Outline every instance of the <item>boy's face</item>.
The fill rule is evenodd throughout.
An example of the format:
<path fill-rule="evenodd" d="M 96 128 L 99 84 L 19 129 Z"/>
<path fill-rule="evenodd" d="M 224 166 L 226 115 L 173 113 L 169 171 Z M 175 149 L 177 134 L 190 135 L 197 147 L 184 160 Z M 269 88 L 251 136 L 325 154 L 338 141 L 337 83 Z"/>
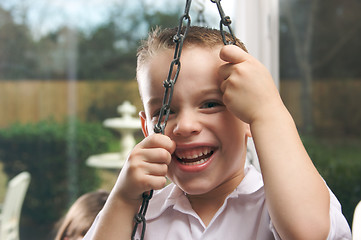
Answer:
<path fill-rule="evenodd" d="M 171 106 L 171 113 L 164 133 L 174 141 L 177 147 L 172 157 L 172 161 L 169 166 L 167 176 L 185 192 L 192 195 L 197 195 L 209 192 L 217 187 L 230 181 L 235 178 L 242 179 L 244 175 L 244 165 L 246 153 L 246 140 L 250 135 L 249 126 L 241 121 L 228 111 L 222 100 L 222 94 L 219 88 L 222 80 L 217 75 L 218 67 L 225 63 L 219 57 L 220 46 L 212 49 L 193 46 L 183 48 L 181 60 L 181 70 L 175 86 Z M 142 96 L 145 112 L 141 113 L 143 126 L 143 131 L 146 135 L 154 133 L 153 128 L 158 119 L 158 113 L 161 107 L 164 93 L 163 81 L 167 78 L 170 64 L 174 54 L 174 50 L 162 50 L 148 60 L 138 72 L 139 88 Z"/>

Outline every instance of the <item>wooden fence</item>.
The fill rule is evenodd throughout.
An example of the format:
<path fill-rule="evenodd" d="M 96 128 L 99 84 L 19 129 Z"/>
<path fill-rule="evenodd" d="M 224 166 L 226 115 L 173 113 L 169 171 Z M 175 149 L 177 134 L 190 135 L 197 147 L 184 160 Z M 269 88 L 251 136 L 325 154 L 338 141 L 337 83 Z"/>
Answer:
<path fill-rule="evenodd" d="M 74 100 L 68 104 L 71 85 L 66 81 L 56 81 L 52 80 L 46 81 L 22 80 L 24 81 L 0 81 L 0 127 L 6 127 L 15 122 L 26 123 L 52 118 L 58 121 L 64 120 L 68 115 L 71 107 L 75 108 L 76 114 L 79 119 L 85 120 L 90 109 L 95 106 L 99 109 L 111 106 L 114 110 L 114 116 L 117 116 L 116 106 L 120 104 L 125 100 L 129 100 L 136 106 L 138 110 L 142 109 L 136 81 L 125 82 L 121 81 L 84 81 L 76 82 L 74 86 Z M 359 79 L 354 80 L 338 80 L 314 81 L 313 86 L 313 93 L 312 100 L 315 125 L 330 128 L 343 124 L 345 120 L 355 119 L 356 123 L 361 119 L 361 83 Z M 298 126 L 302 126 L 301 95 L 301 87 L 299 81 L 286 80 L 281 82 L 280 90 L 282 98 L 295 120 Z"/>
<path fill-rule="evenodd" d="M 70 108 L 75 110 L 77 118 L 84 120 L 90 107 L 95 106 L 101 108 L 110 105 L 114 106 L 114 118 L 119 114 L 116 111 L 116 106 L 120 104 L 125 100 L 130 100 L 140 111 L 141 107 L 136 81 L 125 82 L 121 81 L 84 81 L 76 82 L 73 86 L 66 81 L 44 81 L 25 80 L 21 81 L 0 81 L 0 127 L 6 127 L 16 122 L 24 123 L 35 122 L 51 118 L 62 122 L 71 112 Z M 70 103 L 68 99 L 74 99 Z M 74 97 L 69 96 L 73 93 Z"/>
<path fill-rule="evenodd" d="M 312 98 L 312 111 L 315 130 L 316 130 L 324 134 L 356 134 L 361 132 L 361 109 L 360 105 L 361 101 L 361 79 L 328 79 L 324 80 L 314 81 L 312 87 L 313 91 Z M 297 126 L 301 127 L 303 126 L 301 104 L 301 85 L 300 81 L 295 81 L 290 80 L 286 81 L 281 81 L 280 90 L 283 101 L 293 117 Z"/>

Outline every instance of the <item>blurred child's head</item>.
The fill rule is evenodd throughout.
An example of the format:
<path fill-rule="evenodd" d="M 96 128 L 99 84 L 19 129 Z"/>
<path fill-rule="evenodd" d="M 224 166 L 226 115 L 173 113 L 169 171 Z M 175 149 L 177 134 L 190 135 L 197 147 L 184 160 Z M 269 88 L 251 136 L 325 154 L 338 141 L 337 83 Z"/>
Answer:
<path fill-rule="evenodd" d="M 181 67 L 178 79 L 175 85 L 171 106 L 171 113 L 164 133 L 176 143 L 176 149 L 172 157 L 171 163 L 168 167 L 168 177 L 187 193 L 196 195 L 206 193 L 220 185 L 238 177 L 242 178 L 246 153 L 247 138 L 250 134 L 249 126 L 232 114 L 223 103 L 223 95 L 220 89 L 220 85 L 222 81 L 218 75 L 218 68 L 226 63 L 219 58 L 220 49 L 224 46 L 219 30 L 199 27 L 191 27 L 184 41 L 180 62 Z M 158 119 L 164 93 L 163 81 L 167 79 L 170 64 L 174 57 L 174 46 L 173 37 L 178 29 L 167 29 L 162 31 L 158 29 L 149 35 L 149 38 L 139 50 L 138 55 L 137 80 L 145 111 L 140 113 L 144 134 L 147 136 L 154 133 L 153 129 Z M 237 42 L 238 46 L 244 49 L 243 43 Z M 226 36 L 230 41 L 230 35 Z"/>
<path fill-rule="evenodd" d="M 82 239 L 86 233 L 89 229 L 95 218 L 99 212 L 103 207 L 108 197 L 109 193 L 103 190 L 98 190 L 98 191 L 87 193 L 78 198 L 73 204 L 68 211 L 64 218 L 60 221 L 61 225 L 58 229 L 57 234 L 55 240 L 75 240 Z"/>

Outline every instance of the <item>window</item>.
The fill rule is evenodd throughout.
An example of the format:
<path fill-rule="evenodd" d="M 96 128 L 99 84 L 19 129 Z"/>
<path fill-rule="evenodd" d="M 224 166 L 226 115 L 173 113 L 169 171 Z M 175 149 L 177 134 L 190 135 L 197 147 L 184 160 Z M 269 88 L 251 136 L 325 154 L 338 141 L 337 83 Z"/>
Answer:
<path fill-rule="evenodd" d="M 138 112 L 142 108 L 135 80 L 135 53 L 141 38 L 145 36 L 150 28 L 156 25 L 167 27 L 176 27 L 184 10 L 184 0 L 170 1 L 82 0 L 67 1 L 57 0 L 8 0 L 0 2 L 0 155 L 1 177 L 8 178 L 24 170 L 31 172 L 32 180 L 23 206 L 22 217 L 21 234 L 37 239 L 46 239 L 53 228 L 54 222 L 60 218 L 68 206 L 81 194 L 108 183 L 109 188 L 113 185 L 117 174 L 100 170 L 86 166 L 86 161 L 89 156 L 111 151 L 119 151 L 119 135 L 102 126 L 102 122 L 108 118 L 117 117 L 117 106 L 128 100 L 137 107 Z M 200 11 L 204 8 L 204 18 L 209 25 L 219 28 L 219 16 L 215 5 L 209 1 L 193 1 L 191 13 L 194 24 Z M 6 180 L 1 182 L 1 189 L 5 190 Z M 225 12 L 233 8 L 225 5 Z M 136 137 L 141 138 L 141 132 Z"/>
<path fill-rule="evenodd" d="M 48 238 L 49 230 L 71 202 L 79 195 L 103 183 L 110 174 L 87 167 L 85 161 L 88 156 L 106 151 L 116 151 L 119 147 L 119 135 L 101 126 L 105 119 L 117 116 L 117 106 L 129 99 L 138 111 L 142 108 L 135 81 L 136 52 L 139 42 L 152 26 L 176 27 L 184 10 L 185 0 L 170 1 L 82 0 L 65 1 L 61 0 L 9 0 L 0 2 L 0 165 L 3 169 L 1 177 L 10 177 L 22 170 L 31 170 L 32 179 L 22 216 L 37 225 L 23 225 L 21 232 L 36 239 Z M 341 202 L 349 223 L 360 192 L 359 186 L 361 166 L 358 162 L 361 156 L 359 148 L 361 131 L 361 71 L 359 58 L 361 51 L 361 3 L 357 0 L 342 1 L 332 0 L 222 0 L 222 4 L 225 14 L 231 16 L 234 33 L 246 44 L 250 52 L 268 67 L 285 103 L 295 120 L 306 146 L 310 146 L 310 156 Z M 198 18 L 204 9 L 204 19 L 210 27 L 219 28 L 219 15 L 215 4 L 208 0 L 193 0 L 191 10 L 192 24 L 203 24 Z M 0 190 L 6 188 L 3 180 Z"/>

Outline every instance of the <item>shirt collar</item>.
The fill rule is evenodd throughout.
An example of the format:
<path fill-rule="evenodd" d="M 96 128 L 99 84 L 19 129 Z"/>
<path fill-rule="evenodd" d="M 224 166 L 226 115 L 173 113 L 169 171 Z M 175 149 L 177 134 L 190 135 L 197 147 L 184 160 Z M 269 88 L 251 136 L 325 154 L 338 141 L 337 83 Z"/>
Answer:
<path fill-rule="evenodd" d="M 146 215 L 146 219 L 149 220 L 159 217 L 167 209 L 172 207 L 176 210 L 183 212 L 183 213 L 194 214 L 190 204 L 184 192 L 178 187 L 172 183 L 164 188 L 155 192 L 152 199 L 150 201 L 148 210 Z M 252 195 L 262 188 L 263 188 L 263 182 L 261 173 L 256 170 L 252 165 L 245 168 L 245 176 L 241 183 L 237 187 L 227 198 L 226 202 L 228 198 L 237 198 L 241 195 Z"/>
<path fill-rule="evenodd" d="M 255 169 L 254 165 L 249 165 L 249 166 L 245 168 L 245 176 L 241 182 L 237 187 L 233 193 L 233 194 L 240 195 L 246 195 L 251 194 L 256 192 L 263 187 L 263 181 L 261 173 Z"/>

